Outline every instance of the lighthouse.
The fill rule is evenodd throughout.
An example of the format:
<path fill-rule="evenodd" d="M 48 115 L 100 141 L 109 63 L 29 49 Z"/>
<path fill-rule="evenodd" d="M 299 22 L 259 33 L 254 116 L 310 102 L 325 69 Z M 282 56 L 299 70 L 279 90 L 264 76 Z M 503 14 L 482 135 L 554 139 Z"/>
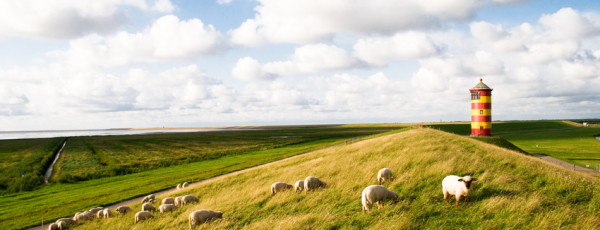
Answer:
<path fill-rule="evenodd" d="M 492 89 L 482 82 L 482 79 L 479 80 L 481 81 L 470 90 L 471 96 L 471 136 L 492 136 L 491 103 L 491 93 Z"/>

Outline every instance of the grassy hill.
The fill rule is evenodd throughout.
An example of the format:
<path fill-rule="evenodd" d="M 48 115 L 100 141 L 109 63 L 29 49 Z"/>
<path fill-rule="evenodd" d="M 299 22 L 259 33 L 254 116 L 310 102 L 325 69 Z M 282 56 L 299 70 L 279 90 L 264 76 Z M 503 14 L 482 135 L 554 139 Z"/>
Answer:
<path fill-rule="evenodd" d="M 224 219 L 202 226 L 197 229 L 228 229 L 232 228 L 259 229 L 358 229 L 367 228 L 396 229 L 400 228 L 487 229 L 511 228 L 522 229 L 547 229 L 552 228 L 591 229 L 600 227 L 600 179 L 586 174 L 570 171 L 541 161 L 536 158 L 488 144 L 469 138 L 431 129 L 416 129 L 408 131 L 318 151 L 263 167 L 197 184 L 187 190 L 172 193 L 167 196 L 193 194 L 201 198 L 198 204 L 190 205 L 168 214 L 155 213 L 156 218 L 133 225 L 133 214 L 88 222 L 73 229 L 187 229 L 187 215 L 195 209 L 210 209 L 224 211 Z M 383 208 L 362 216 L 360 199 L 361 191 L 367 186 L 376 183 L 376 172 L 383 167 L 391 168 L 396 179 L 385 186 L 399 194 L 400 200 L 397 204 L 388 204 Z M 470 203 L 456 207 L 451 204 L 447 205 L 442 200 L 441 182 L 444 177 L 451 174 L 460 175 L 471 175 L 480 179 L 473 184 Z M 271 196 L 269 189 L 271 183 L 281 181 L 291 183 L 310 175 L 318 177 L 328 183 L 328 188 L 305 194 L 297 194 L 290 191 Z M 140 204 L 131 204 L 135 211 L 140 209 Z"/>

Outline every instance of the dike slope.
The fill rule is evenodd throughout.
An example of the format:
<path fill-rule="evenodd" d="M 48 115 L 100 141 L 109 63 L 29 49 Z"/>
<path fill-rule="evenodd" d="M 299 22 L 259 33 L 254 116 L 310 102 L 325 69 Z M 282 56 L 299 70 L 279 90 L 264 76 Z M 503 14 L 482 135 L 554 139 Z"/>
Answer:
<path fill-rule="evenodd" d="M 175 192 L 157 197 L 157 201 L 171 195 L 193 194 L 200 198 L 200 202 L 167 214 L 154 213 L 156 218 L 133 225 L 133 213 L 106 219 L 93 220 L 72 229 L 188 229 L 188 214 L 197 209 L 211 209 L 224 212 L 224 218 L 201 226 L 196 229 L 304 229 L 371 228 L 394 229 L 402 228 L 487 229 L 509 228 L 524 229 L 566 228 L 571 229 L 594 229 L 600 227 L 600 180 L 596 177 L 565 169 L 526 155 L 494 146 L 469 138 L 430 129 L 416 129 L 404 132 L 313 152 L 308 154 L 244 172 L 196 184 L 188 190 Z M 362 216 L 360 198 L 362 190 L 369 185 L 376 184 L 376 172 L 383 167 L 388 167 L 394 172 L 395 180 L 385 186 L 399 194 L 400 200 L 397 204 L 386 204 L 384 208 Z M 456 207 L 443 202 L 441 183 L 444 176 L 451 175 L 471 175 L 480 179 L 473 183 L 469 204 Z M 299 194 L 291 191 L 271 195 L 269 189 L 272 183 L 280 181 L 292 184 L 307 176 L 316 176 L 328 183 L 329 187 L 313 192 Z M 141 204 L 137 203 L 131 207 L 139 211 Z"/>

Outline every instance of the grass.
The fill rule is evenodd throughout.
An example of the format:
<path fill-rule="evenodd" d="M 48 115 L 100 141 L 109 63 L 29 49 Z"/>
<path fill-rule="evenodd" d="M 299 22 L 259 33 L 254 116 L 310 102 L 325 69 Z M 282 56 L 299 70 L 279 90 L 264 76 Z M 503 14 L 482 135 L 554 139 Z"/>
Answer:
<path fill-rule="evenodd" d="M 17 229 L 35 225 L 41 222 L 42 218 L 46 221 L 73 215 L 77 211 L 86 210 L 92 207 L 107 205 L 173 187 L 177 184 L 186 181 L 196 181 L 255 166 L 340 143 L 344 143 L 350 135 L 354 137 L 365 132 L 366 128 L 361 129 L 349 129 L 354 131 L 341 135 L 336 136 L 332 135 L 328 138 L 287 145 L 282 147 L 248 152 L 241 154 L 231 154 L 215 159 L 209 159 L 197 162 L 150 170 L 126 175 L 116 176 L 71 183 L 53 184 L 34 191 L 11 194 L 0 196 L 0 203 L 4 204 L 0 212 L 0 229 Z"/>
<path fill-rule="evenodd" d="M 195 209 L 212 209 L 224 212 L 224 218 L 201 226 L 197 229 L 431 229 L 558 229 L 596 229 L 600 227 L 600 179 L 586 174 L 561 168 L 526 155 L 487 144 L 474 139 L 429 129 L 414 129 L 408 131 L 318 151 L 245 172 L 208 181 L 195 185 L 188 190 L 175 192 L 156 198 L 172 197 L 185 194 L 193 194 L 201 198 L 199 203 L 186 206 L 172 213 L 165 214 L 155 213 L 156 218 L 133 225 L 133 213 L 106 219 L 89 221 L 72 229 L 181 229 L 188 228 L 187 216 Z M 400 200 L 397 204 L 386 204 L 384 208 L 361 215 L 360 195 L 363 188 L 376 182 L 376 172 L 383 167 L 391 168 L 396 178 L 385 186 L 399 194 Z M 471 175 L 480 179 L 473 184 L 469 204 L 457 206 L 443 203 L 440 181 L 449 174 L 462 175 Z M 299 194 L 289 191 L 270 196 L 269 188 L 272 182 L 282 181 L 292 183 L 309 175 L 316 176 L 328 183 L 328 187 L 313 192 Z M 135 203 L 130 205 L 135 211 L 140 209 L 141 204 Z"/>
<path fill-rule="evenodd" d="M 576 127 L 569 123 L 558 121 L 528 121 L 526 122 L 507 122 L 493 123 L 493 135 L 507 140 L 519 149 L 527 152 L 546 155 L 574 164 L 585 167 L 588 165 L 594 169 L 600 162 L 600 142 L 593 137 L 600 135 L 600 127 Z M 470 135 L 469 124 L 449 124 L 447 125 L 434 125 L 431 127 L 462 135 Z"/>

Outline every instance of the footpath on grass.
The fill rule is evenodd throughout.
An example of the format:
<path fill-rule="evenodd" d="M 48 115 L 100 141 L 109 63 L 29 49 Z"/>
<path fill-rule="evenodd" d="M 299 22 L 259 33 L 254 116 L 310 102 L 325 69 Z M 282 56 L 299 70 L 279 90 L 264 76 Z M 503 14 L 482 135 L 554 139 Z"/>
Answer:
<path fill-rule="evenodd" d="M 592 169 L 586 168 L 557 159 L 546 155 L 539 154 L 533 153 L 529 153 L 532 155 L 538 157 L 543 160 L 563 167 L 566 168 L 571 169 L 575 171 L 580 171 L 589 173 L 593 175 L 600 176 L 600 172 L 597 171 Z"/>

